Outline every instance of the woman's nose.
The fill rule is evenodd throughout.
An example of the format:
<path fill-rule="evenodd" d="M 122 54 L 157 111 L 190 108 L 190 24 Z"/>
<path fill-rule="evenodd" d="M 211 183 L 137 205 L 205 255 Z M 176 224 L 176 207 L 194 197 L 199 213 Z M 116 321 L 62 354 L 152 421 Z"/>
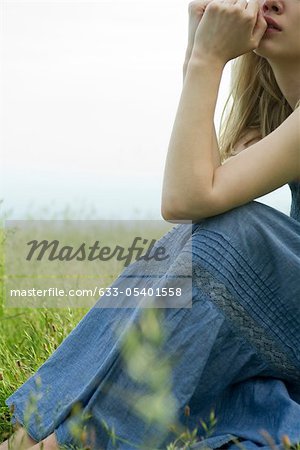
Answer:
<path fill-rule="evenodd" d="M 269 11 L 274 11 L 275 13 L 282 12 L 283 8 L 283 4 L 282 0 L 259 0 L 260 6 L 263 13 L 265 13 Z"/>

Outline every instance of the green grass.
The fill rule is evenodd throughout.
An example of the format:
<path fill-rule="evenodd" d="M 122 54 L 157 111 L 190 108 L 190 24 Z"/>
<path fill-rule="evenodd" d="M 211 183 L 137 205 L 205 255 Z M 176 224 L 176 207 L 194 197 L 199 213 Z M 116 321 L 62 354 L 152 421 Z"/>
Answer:
<path fill-rule="evenodd" d="M 0 440 L 6 438 L 11 432 L 8 410 L 3 401 L 10 395 L 33 374 L 47 359 L 76 325 L 85 313 L 85 310 L 77 309 L 72 310 L 54 309 L 41 310 L 37 309 L 22 308 L 11 308 L 3 309 L 2 306 L 0 314 L 0 371 L 2 380 L 0 383 Z"/>

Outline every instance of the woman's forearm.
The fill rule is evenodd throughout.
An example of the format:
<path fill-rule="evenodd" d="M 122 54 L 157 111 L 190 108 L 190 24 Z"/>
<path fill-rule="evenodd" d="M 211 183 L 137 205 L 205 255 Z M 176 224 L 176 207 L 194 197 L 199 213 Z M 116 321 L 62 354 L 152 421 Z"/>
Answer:
<path fill-rule="evenodd" d="M 214 115 L 219 87 L 224 66 L 222 62 L 206 57 L 196 58 L 192 56 L 188 63 L 183 66 L 184 83 L 170 140 L 165 167 L 162 197 L 162 213 L 165 218 L 170 211 L 171 215 L 177 214 L 177 218 L 188 218 L 188 211 L 192 209 L 195 214 L 195 207 L 201 208 L 201 204 L 207 201 L 212 185 L 214 170 L 221 164 L 214 124 Z"/>
<path fill-rule="evenodd" d="M 213 132 L 212 149 L 214 161 L 214 166 L 215 168 L 220 166 L 221 164 L 221 158 L 219 149 L 217 136 L 216 134 L 215 125 L 213 128 Z M 185 60 L 183 67 L 183 85 L 185 80 L 186 72 L 188 67 L 188 63 L 190 58 L 190 55 L 189 58 Z"/>

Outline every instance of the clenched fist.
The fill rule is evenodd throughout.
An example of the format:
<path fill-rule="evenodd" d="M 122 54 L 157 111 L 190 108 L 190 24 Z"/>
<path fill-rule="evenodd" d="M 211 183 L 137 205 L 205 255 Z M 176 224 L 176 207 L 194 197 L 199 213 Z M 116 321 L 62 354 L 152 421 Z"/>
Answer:
<path fill-rule="evenodd" d="M 260 9 L 259 0 L 211 0 L 207 5 L 195 33 L 192 54 L 196 59 L 204 57 L 217 60 L 225 65 L 228 61 L 257 48 L 267 28 L 267 24 Z"/>
<path fill-rule="evenodd" d="M 188 4 L 188 43 L 186 51 L 185 62 L 187 65 L 190 58 L 193 49 L 196 31 L 205 11 L 206 7 L 212 0 L 195 0 Z"/>

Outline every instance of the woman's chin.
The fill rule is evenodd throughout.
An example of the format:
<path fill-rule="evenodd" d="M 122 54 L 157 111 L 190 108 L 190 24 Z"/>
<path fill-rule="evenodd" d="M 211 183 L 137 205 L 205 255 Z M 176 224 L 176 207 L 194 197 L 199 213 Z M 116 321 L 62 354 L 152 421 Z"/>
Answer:
<path fill-rule="evenodd" d="M 260 47 L 257 48 L 252 51 L 258 56 L 264 57 L 266 56 L 264 51 L 261 51 Z"/>
<path fill-rule="evenodd" d="M 270 48 L 273 47 L 269 45 L 267 40 L 262 39 L 259 44 L 259 46 L 255 49 L 252 51 L 259 56 L 266 57 L 268 57 L 275 56 L 274 52 L 274 48 Z"/>

